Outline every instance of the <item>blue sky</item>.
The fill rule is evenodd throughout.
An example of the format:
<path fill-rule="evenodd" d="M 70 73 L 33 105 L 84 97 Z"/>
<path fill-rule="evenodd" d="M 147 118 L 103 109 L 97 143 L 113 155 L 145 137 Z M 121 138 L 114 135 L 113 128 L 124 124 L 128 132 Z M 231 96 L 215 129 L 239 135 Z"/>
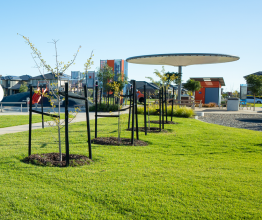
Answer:
<path fill-rule="evenodd" d="M 30 55 L 30 48 L 25 44 L 23 39 L 17 33 L 27 36 L 42 53 L 43 57 L 50 65 L 54 65 L 54 47 L 50 42 L 54 39 L 58 40 L 59 61 L 70 61 L 80 44 L 82 46 L 74 66 L 69 69 L 68 74 L 72 71 L 85 70 L 83 65 L 93 49 L 95 55 L 92 70 L 96 70 L 99 66 L 100 59 L 124 59 L 134 56 L 153 54 L 172 53 L 219 53 L 239 56 L 241 60 L 222 64 L 196 65 L 183 68 L 183 82 L 190 77 L 224 77 L 226 85 L 225 91 L 239 90 L 239 85 L 245 83 L 243 76 L 262 70 L 261 64 L 262 52 L 261 38 L 262 34 L 261 12 L 262 0 L 221 0 L 217 1 L 205 0 L 166 0 L 156 1 L 152 0 L 116 1 L 95 1 L 81 0 L 69 1 L 63 0 L 27 1 L 11 1 L 1 1 L 0 6 L 1 30 L 0 53 L 1 70 L 0 75 L 20 75 L 27 74 L 35 76 L 39 74 Z M 161 66 L 129 64 L 129 79 L 144 80 L 146 76 L 154 77 L 153 72 L 155 68 L 161 70 Z M 166 71 L 177 71 L 178 67 L 165 66 Z"/>

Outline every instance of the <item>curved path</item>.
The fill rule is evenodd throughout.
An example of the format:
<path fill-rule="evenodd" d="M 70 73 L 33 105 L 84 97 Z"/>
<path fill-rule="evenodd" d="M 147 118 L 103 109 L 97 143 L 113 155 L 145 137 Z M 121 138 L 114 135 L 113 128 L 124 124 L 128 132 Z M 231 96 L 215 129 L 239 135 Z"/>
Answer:
<path fill-rule="evenodd" d="M 29 130 L 29 124 L 25 124 L 25 125 L 14 126 L 10 127 L 0 128 L 0 135 L 2 135 L 12 133 L 27 131 Z M 80 112 L 76 117 L 71 123 L 86 121 L 86 116 L 85 112 Z M 8 113 L 4 113 L 0 114 L 1 115 L 28 115 L 28 113 L 12 112 Z M 32 129 L 38 129 L 42 128 L 42 122 L 38 122 L 40 123 L 36 123 L 32 124 Z M 95 118 L 95 112 L 90 112 L 89 115 L 90 120 L 94 120 Z M 44 125 L 45 127 L 49 127 L 48 123 L 46 121 Z M 107 113 L 103 112 L 102 114 L 106 115 L 106 114 L 110 115 L 113 113 Z M 124 111 L 120 113 L 123 114 L 128 113 L 128 111 Z M 114 112 L 114 114 L 119 114 L 116 112 Z M 99 114 L 101 113 L 99 111 L 98 114 Z M 100 118 L 99 116 L 98 118 Z"/>

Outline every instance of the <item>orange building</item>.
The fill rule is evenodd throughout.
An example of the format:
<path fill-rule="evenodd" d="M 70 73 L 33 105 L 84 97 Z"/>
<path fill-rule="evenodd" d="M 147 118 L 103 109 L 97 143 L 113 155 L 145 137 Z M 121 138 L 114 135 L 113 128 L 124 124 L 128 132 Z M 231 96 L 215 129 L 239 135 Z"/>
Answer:
<path fill-rule="evenodd" d="M 198 91 L 195 92 L 195 100 L 202 100 L 202 104 L 203 103 L 207 104 L 211 102 L 218 104 L 221 104 L 221 86 L 225 86 L 225 83 L 223 77 L 198 77 L 196 78 L 190 78 L 190 79 L 201 82 L 200 83 L 202 88 Z"/>
<path fill-rule="evenodd" d="M 118 59 L 114 59 L 116 60 L 100 60 L 100 67 L 102 70 L 103 66 L 107 64 L 108 66 L 112 67 L 115 74 L 115 80 L 117 80 L 117 75 L 121 73 L 122 74 L 124 74 L 128 79 L 128 63 L 124 60 Z"/>

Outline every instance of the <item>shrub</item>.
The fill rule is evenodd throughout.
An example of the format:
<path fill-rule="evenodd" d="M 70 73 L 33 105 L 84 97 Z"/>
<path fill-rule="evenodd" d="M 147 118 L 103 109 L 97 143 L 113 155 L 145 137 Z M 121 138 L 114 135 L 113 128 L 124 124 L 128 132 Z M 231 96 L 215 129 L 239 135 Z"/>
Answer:
<path fill-rule="evenodd" d="M 206 108 L 213 107 L 217 107 L 217 104 L 215 103 L 209 102 L 211 103 L 206 104 L 202 104 L 202 107 L 208 107 Z"/>
<path fill-rule="evenodd" d="M 188 118 L 193 116 L 194 115 L 194 111 L 190 108 L 177 106 L 174 105 L 173 112 L 173 116 L 178 117 L 184 117 Z M 152 105 L 148 107 L 147 108 L 147 113 L 149 110 L 149 114 L 152 115 L 159 115 L 159 114 L 156 109 L 159 109 L 159 105 Z M 167 108 L 167 112 L 168 116 L 171 116 L 172 108 L 172 106 L 168 106 Z M 144 107 L 138 107 L 138 114 L 144 114 Z"/>

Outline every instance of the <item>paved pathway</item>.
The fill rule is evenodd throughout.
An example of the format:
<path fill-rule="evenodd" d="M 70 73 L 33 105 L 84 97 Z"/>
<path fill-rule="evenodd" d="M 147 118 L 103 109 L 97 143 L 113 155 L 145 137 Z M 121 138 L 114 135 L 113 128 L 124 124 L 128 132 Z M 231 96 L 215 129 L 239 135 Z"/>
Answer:
<path fill-rule="evenodd" d="M 29 124 L 24 125 L 14 126 L 10 127 L 0 128 L 0 135 L 11 133 L 13 133 L 27 131 L 29 130 Z M 73 121 L 73 123 L 77 122 L 86 121 L 86 117 L 85 113 L 81 113 L 83 112 L 79 113 Z M 32 129 L 38 129 L 42 128 L 42 122 L 38 123 L 36 123 L 32 124 Z M 95 114 L 96 113 L 92 112 L 89 114 L 90 120 L 95 119 Z M 28 113 L 15 113 L 16 116 L 17 115 L 28 115 Z M 49 125 L 46 121 L 44 124 L 45 127 L 49 127 Z M 10 115 L 11 113 L 3 113 L 5 114 L 0 114 L 1 115 Z M 11 114 L 15 115 L 14 114 L 14 113 Z"/>
<path fill-rule="evenodd" d="M 0 128 L 0 135 L 12 133 L 27 131 L 29 130 L 29 125 L 27 124 L 25 125 L 14 126 L 10 127 Z M 80 112 L 76 117 L 71 123 L 86 121 L 86 116 L 85 112 Z M 3 115 L 28 115 L 29 117 L 28 113 L 14 112 L 11 112 L 7 113 L 1 113 L 0 116 Z M 42 122 L 38 123 L 36 123 L 32 124 L 32 129 L 38 129 L 42 128 Z M 94 112 L 90 112 L 89 115 L 90 120 L 94 120 L 95 118 L 95 114 Z M 119 114 L 116 112 L 112 113 L 108 113 L 102 112 L 101 113 L 101 114 L 105 115 L 114 114 Z M 124 111 L 120 113 L 123 114 L 128 113 L 128 111 Z M 49 125 L 45 122 L 44 126 L 47 127 L 49 127 Z M 98 112 L 99 115 L 100 113 L 100 112 Z"/>

